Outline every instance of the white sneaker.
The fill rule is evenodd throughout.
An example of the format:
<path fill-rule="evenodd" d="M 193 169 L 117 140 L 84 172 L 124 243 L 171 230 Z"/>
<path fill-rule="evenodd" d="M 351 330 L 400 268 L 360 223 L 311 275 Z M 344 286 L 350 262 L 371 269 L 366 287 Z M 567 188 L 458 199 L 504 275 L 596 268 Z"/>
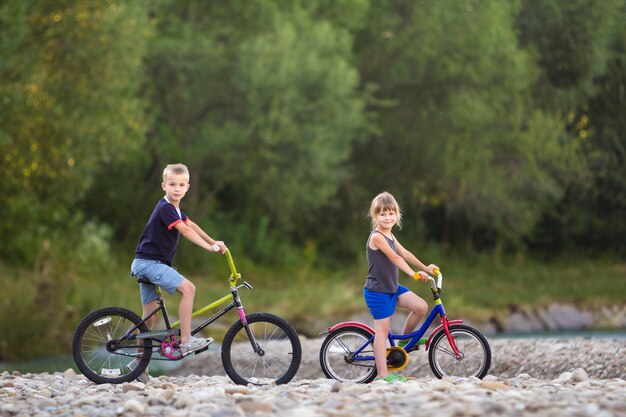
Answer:
<path fill-rule="evenodd" d="M 148 374 L 148 369 L 147 366 L 143 373 L 141 373 L 136 379 L 145 384 L 149 382 L 150 378 Z M 126 365 L 126 369 L 127 368 L 129 372 L 131 372 L 137 367 L 139 363 L 136 358 L 131 361 L 131 362 Z"/>
<path fill-rule="evenodd" d="M 180 345 L 181 354 L 185 355 L 202 349 L 206 347 L 213 342 L 213 338 L 207 338 L 207 339 L 191 336 L 187 343 Z"/>

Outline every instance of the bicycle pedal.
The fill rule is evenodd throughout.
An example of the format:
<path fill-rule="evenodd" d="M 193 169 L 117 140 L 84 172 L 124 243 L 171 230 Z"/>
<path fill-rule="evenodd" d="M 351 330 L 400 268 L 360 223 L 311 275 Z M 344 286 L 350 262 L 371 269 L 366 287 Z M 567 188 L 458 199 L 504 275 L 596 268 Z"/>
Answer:
<path fill-rule="evenodd" d="M 193 352 L 194 353 L 197 355 L 198 354 L 206 351 L 209 349 L 210 345 L 214 340 L 212 337 L 210 337 L 206 339 L 208 342 L 208 344 L 204 347 L 200 349 Z"/>

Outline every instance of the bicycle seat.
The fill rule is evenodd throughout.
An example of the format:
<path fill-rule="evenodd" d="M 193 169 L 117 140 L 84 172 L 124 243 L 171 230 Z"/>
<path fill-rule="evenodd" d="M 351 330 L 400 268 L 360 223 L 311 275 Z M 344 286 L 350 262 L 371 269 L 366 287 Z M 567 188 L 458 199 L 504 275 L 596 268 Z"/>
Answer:
<path fill-rule="evenodd" d="M 133 277 L 135 277 L 138 283 L 151 284 L 153 283 L 146 277 L 142 275 L 140 276 L 133 275 Z"/>

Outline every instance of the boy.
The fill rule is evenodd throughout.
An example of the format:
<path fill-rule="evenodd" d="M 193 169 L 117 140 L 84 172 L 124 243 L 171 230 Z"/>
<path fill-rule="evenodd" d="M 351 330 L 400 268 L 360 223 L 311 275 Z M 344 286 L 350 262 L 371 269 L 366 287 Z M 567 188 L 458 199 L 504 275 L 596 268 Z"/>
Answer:
<path fill-rule="evenodd" d="M 191 318 L 195 293 L 195 285 L 171 267 L 181 234 L 195 244 L 211 252 L 219 246 L 218 252 L 222 254 L 227 250 L 224 242 L 215 240 L 206 234 L 198 225 L 191 221 L 179 207 L 181 201 L 190 187 L 188 168 L 182 164 L 170 164 L 164 169 L 162 187 L 166 195 L 158 201 L 148 221 L 137 246 L 131 268 L 132 276 L 146 276 L 153 284 L 139 284 L 143 308 L 143 317 L 145 317 L 157 308 L 157 294 L 155 284 L 171 295 L 177 290 L 182 296 L 179 306 L 179 312 L 181 344 L 180 348 L 183 355 L 202 349 L 209 344 L 210 340 L 191 336 Z M 145 322 L 150 331 L 157 320 L 157 314 Z M 147 382 L 147 372 L 137 378 L 143 382 Z M 138 363 L 133 360 L 127 367 L 134 369 Z"/>

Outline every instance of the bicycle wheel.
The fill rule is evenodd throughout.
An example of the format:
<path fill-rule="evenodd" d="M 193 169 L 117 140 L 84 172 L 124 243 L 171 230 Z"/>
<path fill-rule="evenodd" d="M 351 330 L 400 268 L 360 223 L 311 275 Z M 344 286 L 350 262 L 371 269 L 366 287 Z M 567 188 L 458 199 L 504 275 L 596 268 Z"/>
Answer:
<path fill-rule="evenodd" d="M 84 376 L 98 384 L 109 383 L 116 384 L 135 380 L 147 367 L 152 354 L 151 339 L 133 340 L 116 343 L 126 332 L 141 322 L 141 318 L 131 311 L 120 307 L 108 307 L 94 311 L 86 316 L 80 323 L 73 337 L 72 348 L 73 357 L 77 366 Z M 129 363 L 137 357 L 139 364 L 133 369 L 128 368 Z M 148 332 L 146 325 L 142 324 L 135 333 Z"/>
<path fill-rule="evenodd" d="M 322 370 L 327 377 L 333 379 L 343 382 L 366 383 L 373 381 L 377 374 L 375 363 L 373 359 L 369 361 L 355 361 L 353 355 L 356 350 L 367 344 L 360 354 L 374 357 L 373 342 L 367 342 L 373 337 L 372 333 L 359 327 L 352 326 L 348 326 L 337 329 L 329 334 L 324 341 L 320 350 L 320 363 Z"/>
<path fill-rule="evenodd" d="M 458 359 L 451 347 L 446 334 L 443 329 L 434 336 L 429 347 L 429 364 L 434 374 L 439 378 L 446 376 L 467 377 L 474 376 L 482 379 L 488 373 L 491 363 L 491 353 L 489 345 L 485 338 L 480 332 L 473 328 L 465 325 L 458 324 L 449 326 L 449 330 L 456 346 L 462 357 Z"/>
<path fill-rule="evenodd" d="M 259 348 L 257 352 L 253 349 L 251 340 L 246 329 L 241 321 L 237 321 L 227 332 L 223 341 L 221 353 L 223 365 L 227 374 L 236 384 L 245 385 L 249 384 L 264 385 L 273 383 L 284 384 L 288 382 L 295 376 L 301 361 L 301 344 L 296 332 L 290 324 L 282 318 L 268 313 L 257 313 L 246 316 L 248 327 Z"/>

